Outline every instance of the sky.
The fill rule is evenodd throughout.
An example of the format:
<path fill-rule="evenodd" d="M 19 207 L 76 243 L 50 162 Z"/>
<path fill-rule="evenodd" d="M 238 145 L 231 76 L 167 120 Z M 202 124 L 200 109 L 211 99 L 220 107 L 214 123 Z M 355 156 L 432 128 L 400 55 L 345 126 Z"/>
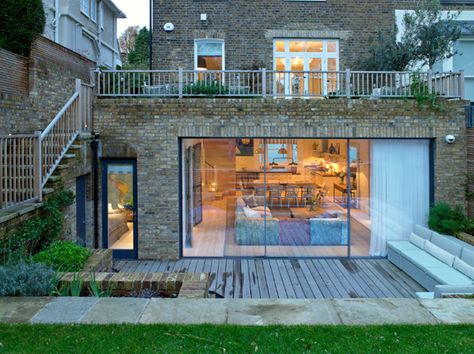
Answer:
<path fill-rule="evenodd" d="M 118 19 L 118 31 L 117 29 L 118 36 L 128 27 L 137 25 L 141 27 L 145 26 L 149 28 L 149 0 L 112 0 L 122 12 L 124 12 L 127 17 L 126 19 Z"/>

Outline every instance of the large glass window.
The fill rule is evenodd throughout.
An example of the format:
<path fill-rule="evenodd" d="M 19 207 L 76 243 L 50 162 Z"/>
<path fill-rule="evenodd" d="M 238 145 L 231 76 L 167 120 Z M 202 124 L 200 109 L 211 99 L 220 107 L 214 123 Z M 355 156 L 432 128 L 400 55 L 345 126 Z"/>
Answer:
<path fill-rule="evenodd" d="M 283 139 L 233 138 L 229 139 L 182 139 L 182 205 L 183 255 L 196 257 L 255 256 L 280 257 L 316 257 L 385 256 L 387 240 L 407 239 L 415 223 L 426 224 L 429 205 L 429 140 L 347 139 Z"/>
<path fill-rule="evenodd" d="M 225 70 L 224 51 L 224 41 L 220 40 L 204 40 L 195 40 L 195 70 Z"/>

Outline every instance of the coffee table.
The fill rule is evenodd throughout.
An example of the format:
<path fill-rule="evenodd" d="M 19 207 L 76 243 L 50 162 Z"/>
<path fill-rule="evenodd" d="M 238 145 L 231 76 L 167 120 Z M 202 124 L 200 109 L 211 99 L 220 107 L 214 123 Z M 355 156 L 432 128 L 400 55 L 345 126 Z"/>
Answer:
<path fill-rule="evenodd" d="M 311 212 L 310 207 L 299 207 L 297 208 L 290 208 L 291 216 L 292 218 L 307 219 L 314 218 L 326 212 L 328 210 L 319 208 L 319 209 L 312 211 Z"/>

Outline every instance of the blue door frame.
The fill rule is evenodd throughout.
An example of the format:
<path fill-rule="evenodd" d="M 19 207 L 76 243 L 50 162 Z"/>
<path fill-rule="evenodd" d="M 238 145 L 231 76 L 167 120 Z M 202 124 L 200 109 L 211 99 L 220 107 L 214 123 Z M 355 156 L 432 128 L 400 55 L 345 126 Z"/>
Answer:
<path fill-rule="evenodd" d="M 84 175 L 76 178 L 76 231 L 78 243 L 82 246 L 86 246 L 86 176 Z"/>
<path fill-rule="evenodd" d="M 102 223 L 102 246 L 105 250 L 109 248 L 108 241 L 108 168 L 109 164 L 122 164 L 131 165 L 133 168 L 133 245 L 133 250 L 113 250 L 113 257 L 117 259 L 138 259 L 138 237 L 137 194 L 137 164 L 135 159 L 126 159 L 108 158 L 106 159 L 102 159 Z"/>

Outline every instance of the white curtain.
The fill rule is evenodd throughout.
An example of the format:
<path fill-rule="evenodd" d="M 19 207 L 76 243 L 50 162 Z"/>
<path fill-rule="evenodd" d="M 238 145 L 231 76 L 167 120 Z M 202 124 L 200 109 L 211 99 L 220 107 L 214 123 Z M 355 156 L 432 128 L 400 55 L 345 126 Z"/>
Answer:
<path fill-rule="evenodd" d="M 371 149 L 372 164 L 371 169 L 370 205 L 371 219 L 371 233 L 370 256 L 385 256 L 387 240 L 407 240 L 415 224 L 426 224 L 429 208 L 430 175 L 429 170 L 429 140 L 372 140 Z"/>

